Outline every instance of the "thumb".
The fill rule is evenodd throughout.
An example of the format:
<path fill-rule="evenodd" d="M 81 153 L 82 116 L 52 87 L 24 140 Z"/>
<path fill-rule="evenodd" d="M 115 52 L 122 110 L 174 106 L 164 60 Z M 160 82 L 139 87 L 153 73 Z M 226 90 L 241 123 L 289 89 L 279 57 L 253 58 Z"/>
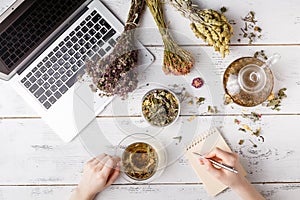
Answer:
<path fill-rule="evenodd" d="M 214 167 L 211 162 L 207 159 L 203 159 L 204 165 L 205 165 L 208 172 L 208 173 L 217 178 L 221 177 L 223 175 L 223 171 Z"/>

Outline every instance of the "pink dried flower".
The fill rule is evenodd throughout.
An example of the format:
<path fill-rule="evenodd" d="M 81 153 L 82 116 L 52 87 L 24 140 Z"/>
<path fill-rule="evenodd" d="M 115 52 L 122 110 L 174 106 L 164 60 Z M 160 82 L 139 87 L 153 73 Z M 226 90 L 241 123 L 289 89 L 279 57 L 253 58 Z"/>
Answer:
<path fill-rule="evenodd" d="M 196 88 L 201 88 L 204 84 L 203 78 L 202 80 L 200 77 L 196 77 L 198 78 L 194 78 L 192 82 L 192 86 L 194 86 Z"/>

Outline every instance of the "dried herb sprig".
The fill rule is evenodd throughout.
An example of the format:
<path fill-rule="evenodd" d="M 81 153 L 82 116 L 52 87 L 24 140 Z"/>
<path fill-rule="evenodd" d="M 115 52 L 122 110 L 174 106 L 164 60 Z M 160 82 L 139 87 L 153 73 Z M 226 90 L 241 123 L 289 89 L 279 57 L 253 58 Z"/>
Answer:
<path fill-rule="evenodd" d="M 285 88 L 281 88 L 283 89 L 280 89 L 276 95 L 275 97 L 275 95 L 271 95 L 271 96 L 268 100 L 266 105 L 267 107 L 271 107 L 272 111 L 273 110 L 281 111 L 280 110 L 281 103 L 283 99 L 287 98 L 287 96 L 285 92 L 287 89 Z"/>
<path fill-rule="evenodd" d="M 263 29 L 256 25 L 257 21 L 255 17 L 255 13 L 254 11 L 250 11 L 244 18 L 241 19 L 244 21 L 244 28 L 240 28 L 240 30 L 243 32 L 239 34 L 241 36 L 248 39 L 248 43 L 251 44 L 256 40 L 256 38 L 260 39 L 262 36 L 261 34 L 262 30 Z M 238 39 L 238 42 L 242 41 L 240 40 L 242 39 Z"/>
<path fill-rule="evenodd" d="M 163 13 L 162 4 L 160 0 L 146 0 L 146 2 L 152 14 L 161 34 L 164 45 L 164 59 L 163 70 L 165 74 L 184 75 L 189 73 L 194 64 L 194 59 L 191 53 L 185 50 L 178 45 L 172 38 L 167 28 L 164 18 Z"/>
<path fill-rule="evenodd" d="M 131 92 L 137 87 L 138 79 L 137 69 L 136 69 L 138 57 L 138 51 L 135 42 L 134 35 L 134 31 L 138 24 L 145 6 L 145 0 L 132 0 L 126 24 L 123 32 L 119 38 L 112 52 L 108 55 L 101 59 L 100 56 L 94 60 L 87 61 L 86 68 L 87 74 L 91 76 L 93 80 L 93 84 L 100 90 L 102 91 L 101 95 L 110 96 L 114 95 L 125 96 L 130 92 Z"/>
<path fill-rule="evenodd" d="M 223 58 L 229 54 L 229 45 L 230 39 L 233 34 L 233 29 L 224 14 L 214 10 L 210 9 L 205 9 L 201 10 L 198 6 L 193 4 L 191 0 L 168 0 L 184 17 L 188 18 L 191 22 L 190 26 L 196 37 L 202 39 L 210 45 L 214 46 L 215 51 L 219 51 Z"/>

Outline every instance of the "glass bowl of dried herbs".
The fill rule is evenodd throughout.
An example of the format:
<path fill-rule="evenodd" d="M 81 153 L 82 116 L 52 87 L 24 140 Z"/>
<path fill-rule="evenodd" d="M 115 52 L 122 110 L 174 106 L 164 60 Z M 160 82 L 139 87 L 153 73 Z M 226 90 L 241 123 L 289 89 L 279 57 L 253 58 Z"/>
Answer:
<path fill-rule="evenodd" d="M 136 133 L 130 135 L 126 137 L 119 143 L 117 147 L 116 156 L 121 157 L 121 169 L 123 177 L 128 181 L 134 183 L 140 183 L 138 184 L 148 183 L 159 177 L 163 171 L 167 164 L 167 155 L 165 149 L 161 143 L 154 137 L 150 135 L 142 133 Z"/>
<path fill-rule="evenodd" d="M 180 112 L 180 102 L 177 96 L 171 90 L 164 88 L 156 88 L 158 89 L 153 89 L 149 91 L 143 96 L 141 110 L 142 108 L 142 115 L 145 121 L 147 121 L 150 125 L 158 127 L 164 127 L 172 125 L 178 119 Z"/>

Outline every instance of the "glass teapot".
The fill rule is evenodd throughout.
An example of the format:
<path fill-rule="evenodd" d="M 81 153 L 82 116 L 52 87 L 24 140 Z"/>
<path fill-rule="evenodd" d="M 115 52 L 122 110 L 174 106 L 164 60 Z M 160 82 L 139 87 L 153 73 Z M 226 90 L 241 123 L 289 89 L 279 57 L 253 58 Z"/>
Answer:
<path fill-rule="evenodd" d="M 224 74 L 223 81 L 225 91 L 232 99 L 236 103 L 242 106 L 250 107 L 258 105 L 265 101 L 270 95 L 273 89 L 274 83 L 274 77 L 270 68 L 274 64 L 280 59 L 280 54 L 274 54 L 265 62 L 253 57 L 243 57 L 236 60 L 232 62 L 226 70 Z"/>

